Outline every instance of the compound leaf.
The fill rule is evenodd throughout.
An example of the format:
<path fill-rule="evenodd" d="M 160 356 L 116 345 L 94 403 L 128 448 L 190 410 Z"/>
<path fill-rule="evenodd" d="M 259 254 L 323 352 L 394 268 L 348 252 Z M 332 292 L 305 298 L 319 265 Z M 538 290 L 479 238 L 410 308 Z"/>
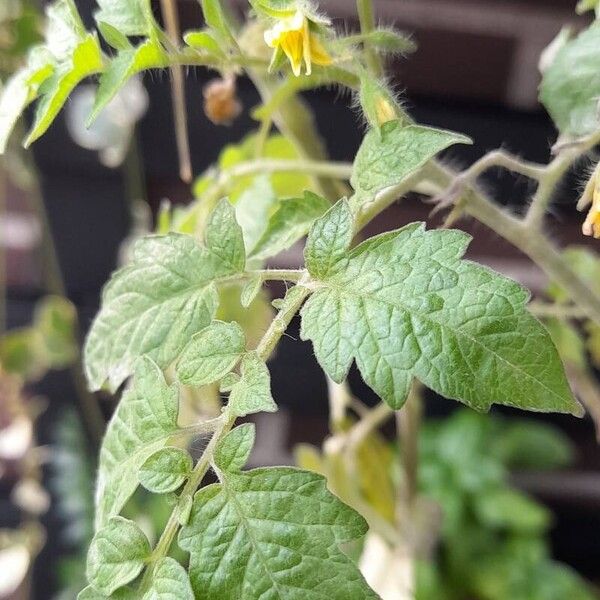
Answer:
<path fill-rule="evenodd" d="M 115 390 L 131 372 L 133 364 L 139 356 L 147 354 L 164 369 L 177 358 L 192 335 L 206 327 L 214 318 L 218 305 L 217 283 L 220 279 L 241 273 L 245 266 L 245 253 L 241 230 L 235 221 L 233 207 L 224 199 L 212 214 L 207 225 L 205 246 L 199 246 L 191 236 L 179 234 L 144 237 L 135 244 L 132 264 L 116 272 L 104 290 L 101 309 L 93 324 L 87 339 L 84 352 L 87 377 L 92 389 L 99 389 L 107 378 L 110 389 Z"/>
<path fill-rule="evenodd" d="M 439 152 L 456 143 L 469 144 L 471 140 L 463 135 L 443 130 L 416 125 L 405 125 L 400 121 L 390 121 L 380 128 L 369 131 L 365 137 L 355 159 L 351 183 L 355 192 L 354 203 L 359 206 L 371 200 L 383 189 L 400 184 L 417 172 Z"/>
<path fill-rule="evenodd" d="M 313 225 L 305 251 L 307 268 L 320 285 L 302 309 L 302 338 L 311 340 L 319 363 L 335 381 L 341 383 L 354 359 L 367 384 L 391 406 L 398 409 L 404 402 L 414 376 L 441 395 L 461 401 L 476 409 L 487 410 L 493 402 L 531 410 L 565 412 L 581 415 L 581 407 L 572 396 L 557 352 L 547 331 L 524 309 L 529 293 L 516 283 L 476 264 L 461 259 L 470 239 L 466 234 L 456 231 L 425 231 L 423 224 L 416 223 L 369 239 L 353 249 L 349 248 L 352 232 L 352 214 L 347 202 L 341 201 Z"/>
<path fill-rule="evenodd" d="M 145 560 L 150 556 L 150 545 L 144 533 L 134 522 L 118 516 L 110 519 L 107 524 L 97 531 L 90 545 L 87 558 L 86 573 L 88 580 L 95 590 L 108 595 L 135 579 L 144 567 Z"/>
<path fill-rule="evenodd" d="M 111 516 L 118 514 L 138 486 L 138 471 L 150 456 L 168 443 L 169 439 L 177 433 L 178 395 L 176 388 L 168 386 L 160 369 L 151 359 L 143 357 L 136 366 L 136 372 L 132 383 L 126 391 L 107 428 L 100 452 L 96 499 L 96 527 L 102 527 Z"/>
<path fill-rule="evenodd" d="M 224 472 L 221 483 L 206 487 L 196 494 L 189 524 L 180 531 L 179 544 L 190 553 L 190 579 L 197 599 L 256 600 L 261 598 L 309 600 L 361 598 L 370 599 L 378 598 L 368 587 L 358 569 L 340 549 L 339 545 L 364 536 L 367 528 L 364 519 L 330 493 L 322 476 L 291 468 L 264 468 L 241 473 Z"/>

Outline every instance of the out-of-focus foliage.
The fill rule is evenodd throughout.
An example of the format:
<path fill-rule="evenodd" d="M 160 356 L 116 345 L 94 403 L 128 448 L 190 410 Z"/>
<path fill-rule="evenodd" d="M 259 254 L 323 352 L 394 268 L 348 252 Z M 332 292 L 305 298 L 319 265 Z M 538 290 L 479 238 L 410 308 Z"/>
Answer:
<path fill-rule="evenodd" d="M 74 306 L 66 299 L 56 296 L 47 296 L 36 305 L 32 325 L 10 331 L 0 338 L 0 364 L 6 372 L 18 375 L 25 380 L 37 380 L 51 369 L 61 369 L 69 366 L 78 355 L 78 346 L 75 337 L 75 329 L 77 317 Z"/>
<path fill-rule="evenodd" d="M 509 481 L 509 469 L 555 469 L 567 466 L 572 458 L 572 448 L 567 439 L 554 428 L 532 421 L 511 421 L 498 418 L 487 418 L 472 412 L 460 411 L 443 422 L 425 424 L 422 433 L 420 447 L 419 487 L 422 494 L 437 501 L 442 509 L 443 517 L 440 542 L 431 562 L 421 563 L 418 573 L 418 600 L 463 600 L 470 598 L 489 600 L 559 600 L 567 598 L 577 600 L 590 600 L 595 597 L 585 582 L 570 568 L 552 560 L 546 536 L 552 521 L 552 514 L 535 500 L 514 488 Z"/>

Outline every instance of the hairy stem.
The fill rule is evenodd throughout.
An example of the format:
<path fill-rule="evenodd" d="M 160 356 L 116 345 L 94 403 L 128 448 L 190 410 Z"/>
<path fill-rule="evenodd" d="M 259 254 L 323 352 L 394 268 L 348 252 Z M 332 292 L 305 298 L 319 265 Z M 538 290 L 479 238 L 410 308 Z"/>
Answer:
<path fill-rule="evenodd" d="M 225 409 L 223 416 L 219 419 L 220 423 L 180 494 L 177 504 L 173 510 L 149 561 L 139 589 L 140 597 L 145 592 L 150 584 L 154 567 L 158 561 L 168 553 L 180 525 L 180 518 L 210 467 L 216 447 L 235 424 L 236 418 Z M 283 305 L 256 348 L 257 355 L 265 362 L 269 357 L 294 316 L 311 291 L 300 284 L 290 290 L 283 301 Z"/>
<path fill-rule="evenodd" d="M 413 505 L 418 492 L 417 482 L 419 457 L 418 448 L 418 441 L 421 418 L 421 384 L 415 380 L 405 404 L 400 411 L 396 411 L 397 430 L 401 452 L 404 475 L 404 503 L 409 511 Z"/>
<path fill-rule="evenodd" d="M 375 29 L 375 20 L 372 0 L 357 0 L 357 7 L 361 29 L 361 32 L 366 35 Z M 370 70 L 373 75 L 378 78 L 383 77 L 384 71 L 381 59 L 376 50 L 366 41 L 364 42 L 365 50 L 365 59 Z"/>

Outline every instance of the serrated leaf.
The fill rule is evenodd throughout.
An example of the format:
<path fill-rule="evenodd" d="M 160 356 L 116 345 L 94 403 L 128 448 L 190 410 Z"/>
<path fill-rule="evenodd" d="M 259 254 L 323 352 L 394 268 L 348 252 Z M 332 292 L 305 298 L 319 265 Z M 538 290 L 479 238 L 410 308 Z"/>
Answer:
<path fill-rule="evenodd" d="M 178 401 L 177 389 L 166 384 L 163 374 L 158 367 L 151 359 L 145 357 L 138 362 L 134 379 L 126 391 L 107 428 L 100 452 L 96 499 L 96 527 L 102 527 L 111 516 L 118 514 L 138 486 L 138 471 L 144 463 L 154 452 L 167 445 L 170 439 L 177 433 Z"/>
<path fill-rule="evenodd" d="M 242 307 L 247 309 L 254 301 L 257 297 L 262 288 L 263 282 L 262 276 L 258 275 L 251 278 L 243 288 L 241 295 L 240 300 Z"/>
<path fill-rule="evenodd" d="M 330 207 L 329 201 L 311 192 L 306 191 L 303 198 L 297 198 L 283 199 L 277 204 L 275 212 L 270 216 L 266 229 L 250 253 L 250 258 L 265 259 L 276 255 L 288 248 L 301 238 L 307 234 L 314 220 L 323 215 Z"/>
<path fill-rule="evenodd" d="M 194 600 L 194 596 L 186 570 L 175 560 L 169 557 L 165 557 L 158 562 L 153 573 L 151 587 L 144 595 L 142 600 Z"/>
<path fill-rule="evenodd" d="M 68 60 L 76 48 L 86 35 L 86 30 L 73 0 L 57 0 L 48 6 L 46 11 L 47 19 L 47 24 L 45 38 L 46 46 L 58 61 L 63 61 Z"/>
<path fill-rule="evenodd" d="M 306 265 L 320 285 L 302 308 L 302 339 L 311 339 L 319 364 L 336 381 L 341 383 L 354 359 L 366 383 L 394 408 L 402 406 L 414 376 L 441 395 L 461 401 L 476 409 L 487 410 L 493 402 L 531 410 L 581 413 L 581 407 L 572 396 L 557 352 L 547 331 L 524 308 L 530 294 L 518 284 L 483 267 L 461 259 L 470 239 L 466 234 L 456 231 L 425 231 L 423 224 L 417 223 L 371 238 L 351 250 L 352 215 L 348 202 L 340 201 L 312 227 L 305 251 Z"/>
<path fill-rule="evenodd" d="M 0 154 L 4 154 L 10 136 L 19 118 L 25 109 L 36 97 L 40 86 L 52 73 L 54 69 L 54 62 L 41 48 L 33 50 L 29 56 L 27 65 L 10 77 L 2 89 L 0 100 Z"/>
<path fill-rule="evenodd" d="M 233 472 L 239 471 L 245 466 L 255 442 L 255 426 L 251 423 L 246 423 L 235 428 L 225 436 L 215 450 L 214 461 L 219 470 Z"/>
<path fill-rule="evenodd" d="M 559 49 L 553 61 L 545 71 L 540 88 L 540 99 L 550 114 L 560 132 L 573 137 L 585 136 L 599 128 L 600 122 L 598 114 L 598 99 L 600 95 L 600 23 L 596 22 L 574 39 L 567 42 Z"/>
<path fill-rule="evenodd" d="M 148 69 L 168 67 L 169 63 L 168 57 L 159 43 L 149 39 L 137 47 L 124 49 L 111 62 L 101 77 L 92 112 L 88 120 L 88 125 L 95 120 L 100 113 L 127 82 L 134 75 Z"/>
<path fill-rule="evenodd" d="M 56 117 L 73 90 L 83 79 L 99 72 L 103 69 L 103 59 L 97 37 L 91 34 L 81 40 L 74 49 L 71 59 L 59 64 L 49 79 L 45 80 L 40 89 L 41 96 L 36 107 L 34 123 L 25 141 L 25 146 L 28 146 L 44 134 Z"/>
<path fill-rule="evenodd" d="M 454 144 L 470 144 L 471 140 L 466 136 L 448 131 L 416 125 L 403 125 L 401 121 L 391 121 L 386 123 L 379 129 L 373 129 L 368 132 L 355 158 L 351 184 L 355 192 L 353 203 L 358 206 L 372 199 L 381 191 L 389 187 L 398 185 L 417 172 L 439 152 Z"/>
<path fill-rule="evenodd" d="M 190 553 L 190 579 L 197 599 L 256 600 L 263 598 L 305 600 L 321 600 L 325 598 L 344 600 L 351 598 L 371 599 L 378 598 L 368 587 L 357 568 L 340 550 L 339 545 L 363 537 L 367 528 L 363 518 L 340 501 L 327 490 L 325 479 L 319 475 L 290 468 L 265 468 L 242 473 L 224 473 L 222 483 L 208 486 L 196 494 L 189 524 L 180 531 L 179 545 Z"/>
<path fill-rule="evenodd" d="M 150 556 L 150 545 L 144 533 L 134 522 L 121 517 L 112 517 L 105 526 L 98 530 L 91 542 L 87 557 L 86 574 L 89 582 L 97 591 L 109 595 L 119 588 L 134 580 L 144 567 L 145 560 Z"/>
<path fill-rule="evenodd" d="M 212 383 L 221 379 L 234 368 L 244 351 L 246 342 L 244 332 L 238 323 L 233 322 L 229 323 L 214 321 L 191 339 L 184 349 L 177 365 L 177 378 L 186 385 L 198 387 Z"/>
<path fill-rule="evenodd" d="M 205 246 L 199 246 L 191 236 L 176 234 L 143 237 L 134 246 L 132 264 L 116 272 L 104 290 L 101 309 L 92 326 L 84 350 L 87 377 L 92 389 L 99 389 L 107 378 L 110 389 L 115 390 L 130 373 L 137 357 L 147 354 L 162 367 L 167 367 L 177 358 L 192 335 L 206 327 L 214 318 L 218 304 L 216 285 L 220 279 L 243 272 L 245 265 L 245 253 L 241 229 L 236 223 L 231 205 L 224 199 L 212 214 L 207 225 Z"/>
<path fill-rule="evenodd" d="M 149 15 L 152 15 L 149 0 L 97 0 L 97 4 L 99 9 L 94 16 L 97 22 L 103 22 L 108 24 L 126 36 L 144 36 L 150 33 Z"/>
<path fill-rule="evenodd" d="M 165 494 L 176 490 L 183 484 L 191 471 L 193 466 L 192 460 L 189 454 L 185 451 L 176 447 L 166 447 L 158 450 L 146 459 L 138 473 L 139 482 L 149 491 L 158 494 Z"/>
<path fill-rule="evenodd" d="M 232 415 L 240 417 L 259 412 L 274 412 L 278 409 L 271 395 L 270 382 L 270 375 L 266 365 L 254 351 L 245 355 L 242 360 L 241 367 L 241 379 L 233 385 L 229 396 L 228 409 Z"/>

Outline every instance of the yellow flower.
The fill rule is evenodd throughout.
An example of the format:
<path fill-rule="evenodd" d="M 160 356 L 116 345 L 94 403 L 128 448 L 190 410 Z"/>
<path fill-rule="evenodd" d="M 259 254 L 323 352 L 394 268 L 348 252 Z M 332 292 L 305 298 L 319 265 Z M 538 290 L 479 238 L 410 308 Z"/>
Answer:
<path fill-rule="evenodd" d="M 598 177 L 596 177 L 592 199 L 592 205 L 589 211 L 586 219 L 582 227 L 583 235 L 592 236 L 597 239 L 600 239 L 600 181 Z"/>
<path fill-rule="evenodd" d="M 310 32 L 310 21 L 302 11 L 298 10 L 294 15 L 282 18 L 270 29 L 265 32 L 264 37 L 266 44 L 277 52 L 281 50 L 285 53 L 291 64 L 295 76 L 300 76 L 303 62 L 304 62 L 307 76 L 312 74 L 312 64 L 324 66 L 331 64 L 332 59 L 314 33 Z"/>

